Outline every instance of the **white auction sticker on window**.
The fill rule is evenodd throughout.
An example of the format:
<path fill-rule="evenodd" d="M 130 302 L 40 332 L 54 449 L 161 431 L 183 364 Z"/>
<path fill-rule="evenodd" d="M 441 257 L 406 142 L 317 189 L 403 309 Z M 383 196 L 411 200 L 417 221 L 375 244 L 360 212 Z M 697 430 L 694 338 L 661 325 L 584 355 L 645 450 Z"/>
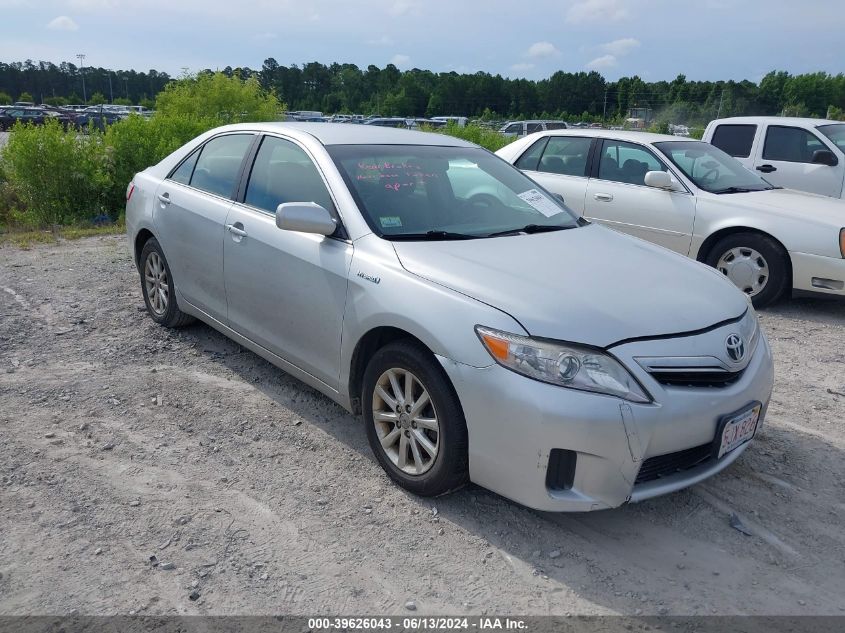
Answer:
<path fill-rule="evenodd" d="M 546 217 L 551 217 L 562 212 L 561 208 L 545 195 L 537 189 L 531 189 L 518 195 L 518 197 L 526 202 Z"/>

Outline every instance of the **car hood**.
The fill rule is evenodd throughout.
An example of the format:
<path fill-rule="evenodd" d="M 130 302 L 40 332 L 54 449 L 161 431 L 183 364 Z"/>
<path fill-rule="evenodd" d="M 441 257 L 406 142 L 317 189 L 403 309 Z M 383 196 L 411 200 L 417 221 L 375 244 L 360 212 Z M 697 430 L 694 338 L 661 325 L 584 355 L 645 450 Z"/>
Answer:
<path fill-rule="evenodd" d="M 594 225 L 556 232 L 462 241 L 412 242 L 392 242 L 401 263 L 409 272 L 462 293 L 506 312 L 519 321 L 530 335 L 602 347 L 631 338 L 662 336 L 699 330 L 742 315 L 748 307 L 744 296 L 716 271 L 696 262 L 649 243 Z"/>
<path fill-rule="evenodd" d="M 792 218 L 797 216 L 818 222 L 829 223 L 840 228 L 845 222 L 845 204 L 842 200 L 816 194 L 789 189 L 773 189 L 769 190 L 732 194 L 711 194 L 721 203 L 733 206 L 751 208 L 769 213 Z"/>

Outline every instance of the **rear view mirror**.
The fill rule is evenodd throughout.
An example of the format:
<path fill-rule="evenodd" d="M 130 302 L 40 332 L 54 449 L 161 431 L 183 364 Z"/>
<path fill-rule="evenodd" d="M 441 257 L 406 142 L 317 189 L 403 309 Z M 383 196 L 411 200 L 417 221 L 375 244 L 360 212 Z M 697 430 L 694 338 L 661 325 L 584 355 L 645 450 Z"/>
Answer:
<path fill-rule="evenodd" d="M 667 190 L 674 190 L 675 186 L 669 173 L 662 171 L 650 171 L 645 174 L 644 182 L 647 186 Z"/>
<path fill-rule="evenodd" d="M 838 164 L 838 160 L 836 156 L 832 151 L 825 149 L 813 151 L 812 160 L 812 164 L 820 164 L 830 166 L 835 166 Z"/>
<path fill-rule="evenodd" d="M 337 223 L 328 210 L 314 202 L 294 202 L 279 204 L 276 211 L 276 224 L 279 229 L 317 234 L 326 236 L 334 233 L 337 227 Z"/>

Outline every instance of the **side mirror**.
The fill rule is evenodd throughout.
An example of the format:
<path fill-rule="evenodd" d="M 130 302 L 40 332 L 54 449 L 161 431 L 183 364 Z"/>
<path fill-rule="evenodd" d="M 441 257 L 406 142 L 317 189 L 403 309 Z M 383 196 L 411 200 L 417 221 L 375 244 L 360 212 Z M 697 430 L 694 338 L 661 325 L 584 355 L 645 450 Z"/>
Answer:
<path fill-rule="evenodd" d="M 656 188 L 668 190 L 675 190 L 675 185 L 672 180 L 671 176 L 668 172 L 660 171 L 649 171 L 645 174 L 644 181 L 645 185 Z"/>
<path fill-rule="evenodd" d="M 832 151 L 825 149 L 813 151 L 812 160 L 812 164 L 820 164 L 830 166 L 834 166 L 838 165 L 838 159 Z"/>
<path fill-rule="evenodd" d="M 317 234 L 326 236 L 334 233 L 337 227 L 336 221 L 327 209 L 313 202 L 294 202 L 279 204 L 276 211 L 276 226 L 283 230 Z"/>

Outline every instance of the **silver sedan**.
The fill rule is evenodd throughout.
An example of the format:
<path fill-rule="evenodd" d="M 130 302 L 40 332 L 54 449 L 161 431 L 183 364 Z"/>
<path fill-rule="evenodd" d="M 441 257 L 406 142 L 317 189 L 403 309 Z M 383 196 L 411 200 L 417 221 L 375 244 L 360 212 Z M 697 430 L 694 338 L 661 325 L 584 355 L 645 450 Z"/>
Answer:
<path fill-rule="evenodd" d="M 748 299 L 720 274 L 696 262 L 588 222 L 510 165 L 475 145 L 447 136 L 360 126 L 267 123 L 228 126 L 208 132 L 134 177 L 127 191 L 127 230 L 149 316 L 160 325 L 179 328 L 198 318 L 361 416 L 376 458 L 393 481 L 419 495 L 439 495 L 472 481 L 535 509 L 565 511 L 607 508 L 684 488 L 719 471 L 738 458 L 762 425 L 773 383 L 772 355 Z"/>

